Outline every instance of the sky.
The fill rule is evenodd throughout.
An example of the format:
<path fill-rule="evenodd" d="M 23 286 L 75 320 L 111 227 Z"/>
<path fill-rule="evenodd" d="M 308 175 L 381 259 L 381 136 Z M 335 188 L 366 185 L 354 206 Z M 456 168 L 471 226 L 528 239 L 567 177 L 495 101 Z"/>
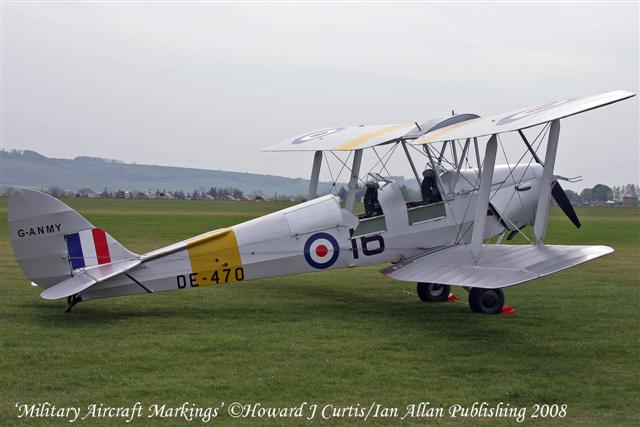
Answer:
<path fill-rule="evenodd" d="M 261 149 L 302 132 L 343 125 L 421 122 L 450 114 L 452 110 L 486 115 L 544 103 L 619 89 L 639 91 L 639 3 L 460 3 L 454 4 L 432 3 L 161 3 L 139 2 L 96 3 L 76 2 L 1 3 L 1 147 L 34 150 L 50 157 L 67 158 L 83 155 L 120 159 L 129 162 L 309 177 L 313 153 L 265 153 Z M 609 184 L 640 183 L 638 97 L 563 120 L 555 172 L 565 176 L 583 176 L 582 182 L 565 186 L 577 190 L 599 183 Z M 387 166 L 391 175 L 412 175 L 405 159 L 398 155 Z M 503 137 L 506 154 L 518 158 L 525 148 L 511 134 Z M 376 160 L 371 152 L 365 153 L 363 172 Z M 324 167 L 321 178 L 328 181 L 330 172 Z"/>

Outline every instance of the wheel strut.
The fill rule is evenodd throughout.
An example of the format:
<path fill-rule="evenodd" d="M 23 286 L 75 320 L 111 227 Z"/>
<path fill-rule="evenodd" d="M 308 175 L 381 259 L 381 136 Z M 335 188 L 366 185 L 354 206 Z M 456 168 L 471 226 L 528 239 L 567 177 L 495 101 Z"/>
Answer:
<path fill-rule="evenodd" d="M 77 304 L 83 300 L 79 294 L 75 294 L 68 297 L 67 298 L 68 306 L 66 310 L 65 309 L 65 313 L 70 313 L 73 307 Z"/>

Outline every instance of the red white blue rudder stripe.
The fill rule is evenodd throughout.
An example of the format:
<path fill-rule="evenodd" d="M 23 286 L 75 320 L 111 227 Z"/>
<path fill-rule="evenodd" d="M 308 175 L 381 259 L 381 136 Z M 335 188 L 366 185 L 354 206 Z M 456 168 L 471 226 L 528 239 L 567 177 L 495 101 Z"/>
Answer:
<path fill-rule="evenodd" d="M 67 235 L 65 237 L 68 253 L 70 263 L 73 270 L 112 262 L 106 234 L 104 230 L 100 228 L 94 228 Z"/>

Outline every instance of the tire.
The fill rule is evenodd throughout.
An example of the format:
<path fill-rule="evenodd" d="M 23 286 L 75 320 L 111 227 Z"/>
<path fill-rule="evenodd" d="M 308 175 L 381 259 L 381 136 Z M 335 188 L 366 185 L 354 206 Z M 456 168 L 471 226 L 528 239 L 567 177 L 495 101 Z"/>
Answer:
<path fill-rule="evenodd" d="M 433 283 L 429 283 L 417 282 L 417 293 L 421 301 L 426 302 L 442 302 L 447 301 L 450 291 L 450 285 L 445 285 Z"/>
<path fill-rule="evenodd" d="M 476 313 L 485 314 L 500 314 L 504 305 L 505 299 L 503 290 L 500 289 L 471 288 L 469 295 L 469 304 L 472 311 Z"/>

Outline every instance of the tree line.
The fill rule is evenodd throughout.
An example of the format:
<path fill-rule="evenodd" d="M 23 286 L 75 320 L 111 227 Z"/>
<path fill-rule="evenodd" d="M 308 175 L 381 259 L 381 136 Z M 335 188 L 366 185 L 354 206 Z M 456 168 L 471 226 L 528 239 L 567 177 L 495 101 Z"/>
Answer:
<path fill-rule="evenodd" d="M 624 197 L 628 197 L 637 200 L 639 187 L 634 184 L 628 184 L 610 187 L 603 184 L 597 184 L 593 187 L 583 189 L 580 193 L 570 190 L 565 190 L 570 201 L 575 204 L 582 205 L 594 203 L 604 203 L 611 201 L 622 204 Z"/>
<path fill-rule="evenodd" d="M 296 195 L 276 194 L 269 197 L 265 196 L 262 191 L 257 190 L 247 194 L 243 191 L 234 187 L 212 187 L 208 189 L 196 189 L 192 191 L 177 190 L 171 191 L 157 189 L 155 192 L 141 191 L 129 191 L 121 190 L 113 191 L 106 188 L 98 194 L 88 187 L 75 191 L 68 191 L 56 186 L 41 190 L 57 198 L 66 197 L 132 198 L 144 199 L 213 200 L 262 200 L 299 201 L 306 200 L 304 195 Z M 630 197 L 636 205 L 640 190 L 639 186 L 634 184 L 627 184 L 610 187 L 603 184 L 598 184 L 593 187 L 584 189 L 579 193 L 569 189 L 565 190 L 570 201 L 577 205 L 602 204 L 612 201 L 617 204 L 622 204 L 625 197 Z M 403 184 L 400 188 L 405 201 L 420 201 L 420 191 Z M 336 192 L 343 202 L 347 199 L 348 190 L 342 185 Z M 356 200 L 361 202 L 364 192 L 364 188 L 360 188 L 356 193 Z M 2 193 L 6 196 L 12 191 L 12 187 L 6 187 Z"/>

